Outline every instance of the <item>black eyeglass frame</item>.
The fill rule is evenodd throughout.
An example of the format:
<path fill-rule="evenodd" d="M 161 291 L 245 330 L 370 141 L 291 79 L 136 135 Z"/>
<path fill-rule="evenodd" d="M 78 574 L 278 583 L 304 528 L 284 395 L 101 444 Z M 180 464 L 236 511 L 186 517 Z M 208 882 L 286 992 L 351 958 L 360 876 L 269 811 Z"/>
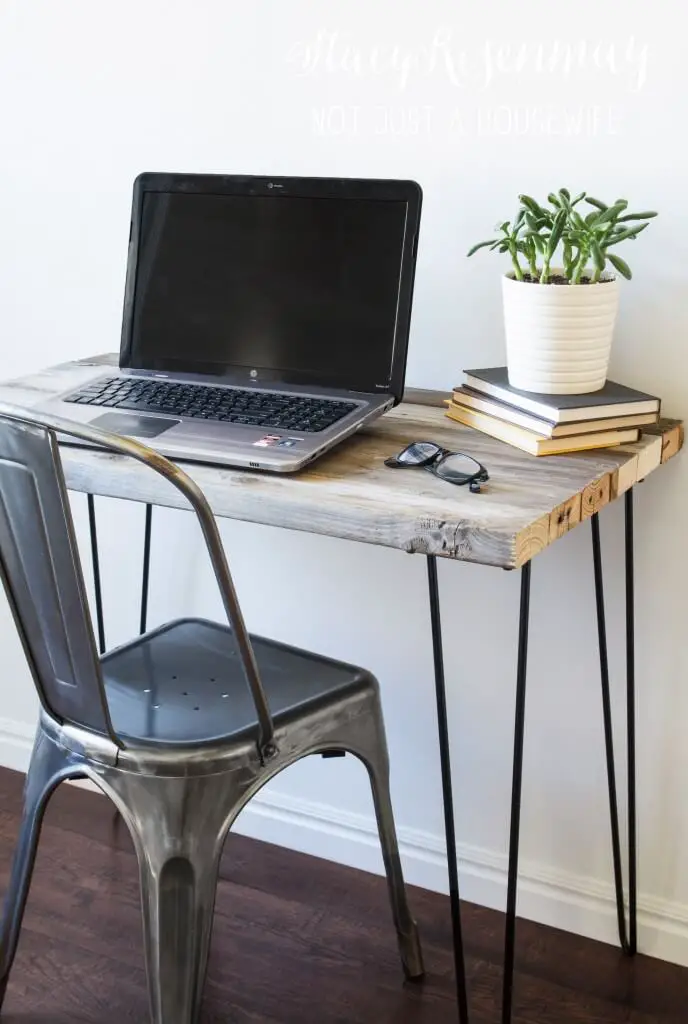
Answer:
<path fill-rule="evenodd" d="M 486 468 L 475 458 L 462 452 L 453 451 L 433 442 L 416 440 L 405 446 L 399 454 L 385 459 L 385 465 L 390 468 L 424 468 L 445 482 L 459 486 L 468 485 L 471 493 L 480 493 L 482 483 L 489 481 L 489 474 Z M 479 467 L 475 473 L 465 475 L 464 479 L 442 475 L 439 470 L 443 462 L 457 454 L 469 459 Z M 405 462 L 400 459 L 408 450 L 417 445 L 432 445 L 436 449 L 418 462 Z"/>

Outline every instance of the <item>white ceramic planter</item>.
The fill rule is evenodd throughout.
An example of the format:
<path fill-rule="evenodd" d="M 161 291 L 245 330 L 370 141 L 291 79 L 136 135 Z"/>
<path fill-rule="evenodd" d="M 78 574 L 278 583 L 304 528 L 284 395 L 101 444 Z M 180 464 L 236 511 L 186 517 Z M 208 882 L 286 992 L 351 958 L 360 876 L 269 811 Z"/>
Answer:
<path fill-rule="evenodd" d="M 614 276 L 593 284 L 568 285 L 521 282 L 508 275 L 503 278 L 503 295 L 508 372 L 510 385 L 521 390 L 550 394 L 583 394 L 602 389 L 606 380 L 618 303 L 619 284 Z"/>

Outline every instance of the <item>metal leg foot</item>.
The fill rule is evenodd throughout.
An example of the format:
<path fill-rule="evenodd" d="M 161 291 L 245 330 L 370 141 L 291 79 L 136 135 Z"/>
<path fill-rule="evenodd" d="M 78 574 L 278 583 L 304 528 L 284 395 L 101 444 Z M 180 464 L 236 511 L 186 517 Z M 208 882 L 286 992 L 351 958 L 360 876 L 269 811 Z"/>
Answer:
<path fill-rule="evenodd" d="M 16 952 L 24 912 L 30 886 L 43 816 L 51 794 L 62 777 L 67 761 L 64 753 L 59 746 L 48 739 L 39 731 L 37 736 L 25 785 L 23 814 L 5 902 L 0 933 L 0 1007 L 3 1000 L 9 975 Z"/>
<path fill-rule="evenodd" d="M 502 1009 L 502 1024 L 510 1024 L 512 1012 L 518 870 L 523 756 L 525 724 L 526 681 L 531 565 L 528 561 L 521 570 L 521 586 L 516 695 L 514 752 L 508 876 Z"/>
<path fill-rule="evenodd" d="M 453 935 L 454 961 L 459 1017 L 460 1024 L 468 1024 L 469 1017 L 459 891 L 458 862 L 456 846 L 449 738 L 447 716 L 439 594 L 436 560 L 434 556 L 428 556 L 427 560 L 434 663 L 435 682 L 442 782 L 451 912 Z"/>

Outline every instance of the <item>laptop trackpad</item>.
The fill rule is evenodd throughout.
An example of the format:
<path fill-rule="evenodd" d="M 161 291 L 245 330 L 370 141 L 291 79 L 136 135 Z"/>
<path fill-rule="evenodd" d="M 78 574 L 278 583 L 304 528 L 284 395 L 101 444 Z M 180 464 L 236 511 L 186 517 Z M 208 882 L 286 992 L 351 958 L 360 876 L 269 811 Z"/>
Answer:
<path fill-rule="evenodd" d="M 175 419 L 123 413 L 106 413 L 90 421 L 90 425 L 122 435 L 143 438 L 154 438 L 174 426 L 178 425 L 180 421 Z"/>

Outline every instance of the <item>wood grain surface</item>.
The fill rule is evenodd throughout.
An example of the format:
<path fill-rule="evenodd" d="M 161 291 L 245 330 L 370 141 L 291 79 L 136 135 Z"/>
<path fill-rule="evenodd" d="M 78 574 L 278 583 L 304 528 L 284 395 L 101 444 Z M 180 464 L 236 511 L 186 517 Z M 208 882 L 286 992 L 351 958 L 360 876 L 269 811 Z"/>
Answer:
<path fill-rule="evenodd" d="M 536 458 L 446 418 L 441 407 L 442 393 L 409 391 L 407 399 L 397 408 L 298 474 L 282 475 L 198 465 L 184 466 L 205 492 L 216 516 L 294 529 L 422 553 L 509 568 L 519 567 L 548 545 L 652 472 L 679 450 L 683 435 L 678 421 L 665 421 L 635 444 L 587 453 Z M 179 493 L 146 467 L 125 458 L 106 453 L 65 447 L 63 459 L 68 487 L 80 491 L 176 507 L 184 502 Z M 479 496 L 443 482 L 424 470 L 390 470 L 383 460 L 413 440 L 433 440 L 449 448 L 470 454 L 486 466 L 491 478 Z M 108 355 L 64 364 L 0 386 L 0 400 L 28 407 L 98 376 L 106 366 L 116 365 L 116 356 Z"/>

